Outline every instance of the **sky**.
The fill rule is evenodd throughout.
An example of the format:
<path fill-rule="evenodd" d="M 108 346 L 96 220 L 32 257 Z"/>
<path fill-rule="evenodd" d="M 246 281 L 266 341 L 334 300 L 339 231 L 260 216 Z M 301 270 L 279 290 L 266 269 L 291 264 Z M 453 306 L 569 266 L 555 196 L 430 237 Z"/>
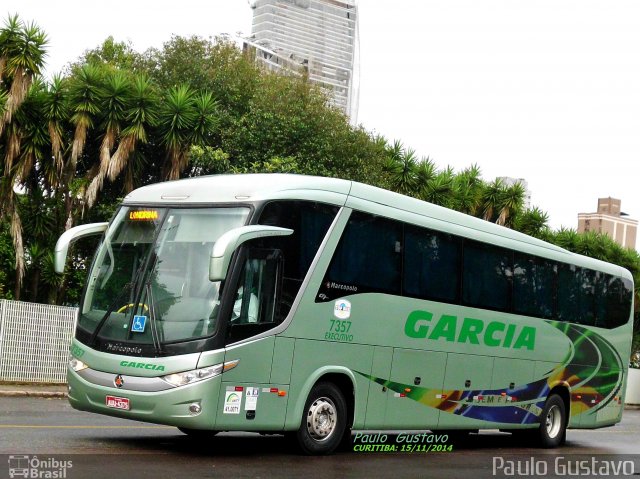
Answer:
<path fill-rule="evenodd" d="M 449 165 L 458 171 L 477 163 L 486 181 L 504 175 L 527 180 L 533 204 L 549 214 L 551 227 L 577 228 L 577 213 L 596 211 L 597 198 L 611 196 L 622 200 L 622 210 L 635 219 L 640 219 L 640 54 L 640 3 L 636 0 L 359 0 L 358 5 L 360 36 L 360 94 L 358 122 L 367 130 L 401 142 L 422 157 L 430 157 L 441 169 Z M 94 48 L 110 35 L 119 41 L 129 41 L 136 50 L 162 46 L 173 34 L 206 36 L 250 34 L 252 12 L 246 0 L 191 0 L 171 1 L 113 0 L 101 5 L 73 0 L 3 0 L 0 13 L 18 13 L 23 20 L 36 22 L 50 37 L 46 76 L 57 72 L 88 49 Z"/>

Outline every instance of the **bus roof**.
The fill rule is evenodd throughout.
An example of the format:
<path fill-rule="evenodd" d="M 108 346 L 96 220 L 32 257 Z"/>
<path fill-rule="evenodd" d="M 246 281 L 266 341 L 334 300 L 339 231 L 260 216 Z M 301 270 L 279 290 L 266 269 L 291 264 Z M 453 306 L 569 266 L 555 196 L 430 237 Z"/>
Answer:
<path fill-rule="evenodd" d="M 390 209 L 410 215 L 427 218 L 441 225 L 455 225 L 457 230 L 444 229 L 454 234 L 459 230 L 459 234 L 484 241 L 490 236 L 497 237 L 497 244 L 512 248 L 519 244 L 516 249 L 525 249 L 529 253 L 583 266 L 630 278 L 630 273 L 621 267 L 573 253 L 552 244 L 499 225 L 456 211 L 383 189 L 349 180 L 301 175 L 272 173 L 263 174 L 211 175 L 153 184 L 134 190 L 124 198 L 124 204 L 207 204 L 222 203 L 226 204 L 256 202 L 278 199 L 293 199 L 317 201 L 364 210 L 370 213 L 396 218 L 398 214 L 390 214 Z"/>

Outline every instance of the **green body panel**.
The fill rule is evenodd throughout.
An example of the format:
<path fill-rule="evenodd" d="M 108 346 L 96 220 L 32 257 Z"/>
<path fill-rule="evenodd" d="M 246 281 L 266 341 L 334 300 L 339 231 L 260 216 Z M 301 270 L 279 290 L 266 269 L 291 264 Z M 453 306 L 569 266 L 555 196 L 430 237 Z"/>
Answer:
<path fill-rule="evenodd" d="M 290 399 L 288 394 L 281 396 L 277 393 L 281 391 L 288 392 L 287 385 L 228 382 L 223 380 L 218 397 L 218 407 L 215 422 L 215 430 L 270 431 L 282 431 L 283 429 L 287 404 Z M 236 393 L 242 393 L 239 405 L 240 411 L 235 414 L 226 412 L 224 407 L 227 394 L 240 388 L 244 389 Z M 258 388 L 258 395 L 252 416 L 247 408 L 247 388 Z M 271 392 L 272 388 L 278 391 Z"/>
<path fill-rule="evenodd" d="M 234 368 L 224 373 L 224 382 L 269 384 L 271 372 L 275 339 L 274 335 L 269 337 L 227 348 L 225 356 L 225 362 L 239 360 L 238 365 Z"/>
<path fill-rule="evenodd" d="M 382 429 L 387 425 L 385 417 L 387 405 L 387 387 L 370 380 L 369 384 L 368 401 L 366 408 L 365 429 Z M 373 357 L 371 369 L 371 375 L 375 377 L 380 377 L 384 378 L 391 377 L 391 366 L 393 358 L 393 348 L 377 346 L 373 348 Z"/>
<path fill-rule="evenodd" d="M 219 364 L 224 362 L 225 355 L 226 351 L 222 349 L 212 351 L 208 351 L 201 353 L 198 363 L 197 367 L 202 368 L 211 366 Z"/>
<path fill-rule="evenodd" d="M 94 412 L 112 416 L 154 423 L 197 429 L 213 429 L 221 381 L 220 376 L 191 385 L 158 392 L 127 391 L 90 383 L 81 378 L 76 372 L 69 370 L 67 379 L 69 386 L 69 402 L 76 409 Z M 131 408 L 128 412 L 107 407 L 105 403 L 108 395 L 127 398 L 130 402 Z M 202 412 L 196 416 L 191 415 L 188 410 L 188 406 L 195 402 L 200 402 L 202 406 Z"/>
<path fill-rule="evenodd" d="M 530 383 L 535 379 L 535 363 L 530 361 L 514 359 L 498 358 L 494 358 L 493 371 L 491 379 L 491 385 L 490 389 L 505 389 L 509 388 L 511 384 Z"/>
<path fill-rule="evenodd" d="M 441 392 L 441 386 L 446 366 L 446 353 L 403 349 L 395 348 L 393 357 L 392 370 L 390 376 L 393 380 L 415 386 L 416 378 L 420 378 L 418 382 L 422 384 L 434 384 L 434 391 Z M 387 400 L 385 422 L 384 426 L 388 428 L 417 429 L 426 429 L 431 428 L 438 424 L 439 410 L 427 407 L 420 403 L 412 400 L 404 393 L 399 393 L 387 388 L 386 394 Z"/>
<path fill-rule="evenodd" d="M 291 378 L 290 393 L 291 397 L 286 418 L 285 429 L 292 430 L 299 427 L 304 405 L 310 390 L 319 379 L 328 374 L 341 374 L 350 380 L 353 386 L 356 401 L 354 415 L 354 430 L 364 427 L 369 386 L 369 381 L 353 372 L 355 370 L 370 370 L 372 362 L 373 348 L 363 345 L 297 339 L 296 343 Z"/>
<path fill-rule="evenodd" d="M 293 360 L 295 341 L 293 338 L 280 337 L 276 337 L 275 342 L 273 360 L 273 366 L 271 372 L 271 382 L 273 383 L 290 384 L 291 371 Z"/>

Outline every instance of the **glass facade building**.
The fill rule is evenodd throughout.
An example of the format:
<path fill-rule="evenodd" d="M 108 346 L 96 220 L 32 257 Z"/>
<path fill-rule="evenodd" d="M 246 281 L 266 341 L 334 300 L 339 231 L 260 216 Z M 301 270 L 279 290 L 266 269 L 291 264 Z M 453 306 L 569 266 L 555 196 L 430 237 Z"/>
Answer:
<path fill-rule="evenodd" d="M 350 117 L 352 124 L 356 122 L 358 102 L 358 33 L 356 0 L 254 0 L 249 3 L 253 9 L 252 36 L 246 40 L 245 47 L 255 49 L 256 60 L 274 70 L 282 69 L 307 75 L 310 80 L 319 85 L 329 94 L 332 103 Z"/>

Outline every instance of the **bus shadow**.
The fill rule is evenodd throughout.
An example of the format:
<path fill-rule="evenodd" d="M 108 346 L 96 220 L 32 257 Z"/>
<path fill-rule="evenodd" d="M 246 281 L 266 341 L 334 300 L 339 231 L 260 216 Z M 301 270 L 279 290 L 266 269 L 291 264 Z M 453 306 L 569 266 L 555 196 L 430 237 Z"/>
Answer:
<path fill-rule="evenodd" d="M 298 455 L 295 445 L 288 437 L 277 434 L 239 433 L 223 433 L 205 438 L 191 437 L 176 431 L 175 434 L 156 436 L 119 437 L 101 438 L 99 442 L 108 443 L 120 450 L 125 450 L 135 454 L 156 453 L 175 453 L 196 456 L 224 456 L 237 457 Z M 362 440 L 362 436 L 352 435 L 350 443 L 337 450 L 336 454 L 364 453 L 375 454 L 418 452 L 444 453 L 464 450 L 468 452 L 494 450 L 499 451 L 507 449 L 512 453 L 555 451 L 539 449 L 531 439 L 521 435 L 494 431 L 477 434 L 470 434 L 463 438 L 450 436 L 441 433 L 417 432 L 413 431 L 406 433 L 366 433 L 369 437 Z"/>

